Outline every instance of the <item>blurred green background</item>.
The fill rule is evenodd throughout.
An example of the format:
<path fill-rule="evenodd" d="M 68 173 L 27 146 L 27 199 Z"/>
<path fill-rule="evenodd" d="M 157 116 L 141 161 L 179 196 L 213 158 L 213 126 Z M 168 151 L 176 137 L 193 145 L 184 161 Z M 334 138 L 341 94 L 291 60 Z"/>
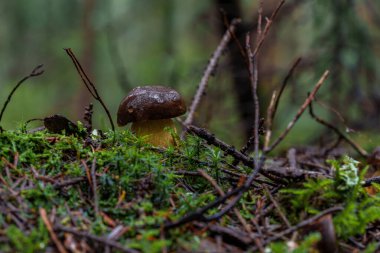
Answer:
<path fill-rule="evenodd" d="M 5 129 L 14 129 L 29 119 L 61 114 L 74 121 L 82 120 L 84 108 L 89 102 L 94 103 L 95 110 L 94 117 L 95 127 L 105 129 L 109 127 L 107 118 L 99 104 L 90 97 L 63 48 L 71 48 L 83 65 L 116 120 L 116 113 L 119 103 L 129 90 L 138 85 L 158 84 L 170 86 L 179 90 L 189 105 L 209 59 L 219 42 L 225 27 L 224 20 L 236 16 L 241 17 L 243 21 L 237 33 L 242 35 L 251 30 L 255 42 L 258 0 L 157 0 L 153 1 L 143 0 L 67 0 L 61 1 L 39 0 L 0 1 L 0 99 L 1 105 L 15 84 L 39 64 L 44 64 L 45 74 L 29 80 L 18 90 L 10 103 L 1 123 Z M 287 0 L 277 17 L 259 54 L 259 92 L 262 117 L 266 118 L 266 110 L 273 90 L 278 89 L 291 66 L 299 56 L 302 60 L 288 86 L 280 103 L 274 126 L 276 136 L 287 125 L 325 69 L 329 69 L 332 73 L 317 98 L 325 105 L 315 105 L 317 113 L 334 123 L 342 130 L 353 129 L 349 134 L 363 145 L 370 147 L 377 145 L 380 110 L 379 58 L 380 54 L 380 2 L 376 0 L 307 0 L 301 1 Z M 250 134 L 253 106 L 248 100 L 244 104 L 238 91 L 246 91 L 248 83 L 235 81 L 238 74 L 243 81 L 247 74 L 245 68 L 236 66 L 231 60 L 238 52 L 233 49 L 237 43 L 232 41 L 219 63 L 215 76 L 210 79 L 208 90 L 196 115 L 196 124 L 208 128 L 222 139 L 239 147 L 244 144 Z M 303 145 L 313 142 L 331 143 L 335 137 L 316 123 L 305 113 L 287 140 L 280 147 L 285 148 L 291 145 Z M 269 17 L 279 1 L 267 0 L 263 6 L 265 16 Z"/>

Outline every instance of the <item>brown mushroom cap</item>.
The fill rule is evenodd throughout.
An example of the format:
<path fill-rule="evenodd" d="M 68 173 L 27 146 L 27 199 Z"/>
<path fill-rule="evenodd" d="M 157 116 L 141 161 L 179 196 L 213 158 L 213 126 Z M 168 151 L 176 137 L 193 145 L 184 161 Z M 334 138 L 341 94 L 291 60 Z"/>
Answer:
<path fill-rule="evenodd" d="M 173 89 L 162 86 L 140 86 L 135 88 L 124 98 L 120 104 L 117 115 L 117 122 L 119 126 L 124 126 L 130 122 L 165 119 L 176 117 L 185 113 L 186 111 L 186 106 L 180 94 Z"/>

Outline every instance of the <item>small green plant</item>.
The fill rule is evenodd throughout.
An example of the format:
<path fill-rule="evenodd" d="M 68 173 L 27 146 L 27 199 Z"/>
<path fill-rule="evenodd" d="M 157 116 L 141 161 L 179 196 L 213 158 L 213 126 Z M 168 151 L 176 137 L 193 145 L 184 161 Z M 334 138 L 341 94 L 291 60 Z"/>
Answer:
<path fill-rule="evenodd" d="M 283 197 L 283 201 L 289 201 L 291 204 L 289 215 L 297 222 L 298 216 L 293 215 L 302 211 L 312 214 L 315 214 L 327 208 L 337 205 L 342 205 L 345 209 L 335 215 L 333 220 L 336 232 L 339 237 L 345 240 L 352 236 L 363 234 L 366 228 L 370 223 L 380 219 L 380 196 L 370 196 L 361 185 L 362 180 L 366 172 L 365 168 L 359 175 L 358 162 L 353 159 L 345 156 L 341 161 L 333 160 L 329 162 L 335 171 L 335 176 L 331 179 L 312 179 L 302 185 L 302 187 L 281 190 Z"/>
<path fill-rule="evenodd" d="M 31 253 L 38 252 L 43 252 L 47 246 L 50 238 L 47 230 L 44 224 L 41 219 L 38 219 L 37 226 L 28 232 L 26 233 L 18 228 L 16 226 L 12 225 L 7 228 L 5 232 L 14 248 L 19 252 Z M 2 249 L 1 245 L 0 249 Z"/>

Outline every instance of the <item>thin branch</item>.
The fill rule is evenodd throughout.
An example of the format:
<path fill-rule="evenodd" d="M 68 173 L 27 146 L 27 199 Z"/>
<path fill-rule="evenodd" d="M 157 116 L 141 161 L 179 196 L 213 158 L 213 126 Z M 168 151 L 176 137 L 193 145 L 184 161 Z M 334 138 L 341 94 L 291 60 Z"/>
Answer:
<path fill-rule="evenodd" d="M 231 34 L 233 33 L 235 29 L 237 24 L 240 23 L 240 19 L 233 19 L 228 29 L 224 35 L 217 48 L 213 54 L 198 86 L 198 88 L 191 104 L 188 115 L 184 123 L 186 125 L 191 125 L 193 121 L 195 112 L 206 89 L 210 77 L 214 71 L 218 62 L 218 60 L 222 54 L 227 45 L 231 38 Z"/>
<path fill-rule="evenodd" d="M 329 208 L 310 218 L 302 221 L 296 225 L 285 230 L 281 232 L 277 233 L 273 236 L 267 239 L 263 242 L 263 246 L 267 245 L 268 244 L 281 238 L 286 235 L 294 232 L 300 229 L 301 228 L 306 226 L 312 223 L 322 217 L 328 214 L 340 211 L 342 211 L 344 208 L 340 206 L 334 206 L 336 207 Z M 250 250 L 254 251 L 258 249 L 253 248 Z"/>
<path fill-rule="evenodd" d="M 203 170 L 201 169 L 197 169 L 198 173 L 210 183 L 218 193 L 218 194 L 222 196 L 225 195 L 224 191 L 223 191 L 214 179 Z"/>
<path fill-rule="evenodd" d="M 42 219 L 51 237 L 57 248 L 60 253 L 67 253 L 66 249 L 65 248 L 55 233 L 51 223 L 44 208 L 39 208 L 40 216 Z"/>
<path fill-rule="evenodd" d="M 112 117 L 107 107 L 98 93 L 98 92 L 95 86 L 91 81 L 84 70 L 83 69 L 76 57 L 70 48 L 66 48 L 65 50 L 66 52 L 69 56 L 74 64 L 74 65 L 84 84 L 90 93 L 93 97 L 95 99 L 99 102 L 105 111 L 110 122 L 111 127 L 113 132 L 114 130 L 115 132 L 115 127 L 113 122 Z"/>
<path fill-rule="evenodd" d="M 203 139 L 209 144 L 213 145 L 219 148 L 239 161 L 246 166 L 254 169 L 254 163 L 253 159 L 238 151 L 234 147 L 227 144 L 220 140 L 206 130 L 192 125 L 187 127 L 189 132 L 194 134 Z M 282 178 L 293 179 L 316 178 L 325 178 L 330 176 L 320 172 L 303 170 L 301 169 L 286 167 L 280 167 L 276 165 L 272 166 L 266 166 L 261 169 L 262 174 L 266 177 L 268 173 Z"/>
<path fill-rule="evenodd" d="M 86 177 L 82 176 L 83 177 L 78 177 L 70 179 L 60 182 L 51 184 L 54 189 L 58 189 L 69 186 L 74 185 L 79 183 L 84 182 L 86 181 Z M 30 190 L 37 189 L 41 186 L 28 186 L 30 187 L 25 187 L 19 191 L 17 192 L 14 193 L 16 194 L 21 194 L 21 191 L 25 191 Z M 38 179 L 37 177 L 36 179 Z M 48 181 L 47 183 L 49 183 Z"/>
<path fill-rule="evenodd" d="M 363 187 L 368 187 L 372 185 L 374 183 L 375 183 L 379 184 L 380 182 L 380 176 L 376 177 L 374 177 L 366 179 L 364 181 L 362 184 Z"/>
<path fill-rule="evenodd" d="M 273 120 L 277 111 L 278 106 L 279 102 L 280 99 L 286 86 L 287 86 L 288 82 L 292 76 L 297 66 L 298 66 L 302 59 L 301 57 L 300 57 L 296 59 L 296 60 L 293 64 L 289 71 L 285 77 L 283 81 L 277 96 L 275 102 L 273 113 L 273 115 L 271 115 L 272 119 Z"/>
<path fill-rule="evenodd" d="M 198 172 L 213 186 L 220 196 L 224 196 L 225 194 L 225 193 L 219 186 L 215 180 L 203 170 L 199 169 Z M 248 231 L 248 233 L 252 232 L 247 222 L 242 216 L 237 208 L 233 208 L 234 213 L 240 222 L 243 226 L 247 233 Z"/>
<path fill-rule="evenodd" d="M 210 221 L 219 219 L 228 212 L 236 205 L 243 195 L 243 194 L 249 190 L 254 181 L 256 177 L 259 173 L 264 164 L 266 158 L 264 155 L 260 157 L 260 160 L 257 166 L 252 170 L 244 184 L 240 187 L 236 188 L 237 189 L 235 194 L 232 195 L 236 195 L 222 210 L 215 214 L 208 217 L 206 217 L 206 221 Z"/>
<path fill-rule="evenodd" d="M 120 251 L 120 252 L 131 253 L 138 253 L 139 251 L 133 249 L 125 248 L 124 246 L 113 240 L 108 238 L 105 238 L 93 235 L 86 232 L 79 231 L 75 229 L 59 225 L 54 225 L 54 230 L 72 234 L 79 237 L 84 238 L 90 239 L 91 240 L 114 248 Z"/>
<path fill-rule="evenodd" d="M 264 150 L 265 153 L 268 153 L 272 151 L 286 136 L 293 127 L 298 120 L 311 102 L 314 98 L 315 95 L 326 79 L 327 79 L 329 72 L 330 71 L 326 70 L 315 86 L 313 90 L 299 109 L 297 113 L 284 131 L 273 144 Z"/>
<path fill-rule="evenodd" d="M 368 157 L 368 153 L 361 147 L 348 137 L 342 133 L 339 129 L 332 124 L 315 115 L 314 111 L 313 110 L 312 103 L 310 103 L 309 106 L 309 112 L 312 118 L 316 120 L 319 123 L 334 131 L 338 136 L 344 140 L 355 149 L 358 153 L 360 155 L 364 158 L 366 158 Z"/>
<path fill-rule="evenodd" d="M 44 70 L 42 69 L 43 65 L 41 64 L 34 68 L 30 74 L 19 81 L 8 96 L 7 99 L 4 104 L 0 113 L 0 123 L 3 116 L 4 112 L 12 97 L 15 92 L 21 85 L 23 83 L 27 80 L 32 77 L 35 77 L 40 75 L 43 74 Z"/>
<path fill-rule="evenodd" d="M 186 127 L 186 130 L 194 134 L 207 141 L 208 143 L 220 148 L 222 150 L 236 159 L 240 161 L 245 165 L 249 167 L 254 167 L 254 161 L 239 151 L 234 148 L 234 147 L 227 144 L 217 138 L 212 134 L 207 131 L 206 129 L 197 127 L 193 125 L 191 125 Z"/>
<path fill-rule="evenodd" d="M 279 205 L 272 195 L 271 193 L 265 185 L 263 185 L 263 187 L 265 191 L 269 197 L 270 200 L 276 209 L 280 217 L 289 229 L 292 226 L 282 211 Z"/>
<path fill-rule="evenodd" d="M 273 93 L 271 101 L 267 111 L 267 126 L 266 131 L 265 142 L 264 146 L 266 149 L 269 145 L 270 140 L 272 131 L 272 126 L 275 115 L 277 111 L 278 105 L 284 90 L 288 83 L 294 72 L 294 71 L 301 61 L 302 57 L 299 57 L 293 64 L 291 68 L 288 72 L 283 81 L 279 91 L 278 94 L 275 90 Z"/>
<path fill-rule="evenodd" d="M 253 55 L 250 44 L 251 44 L 250 34 L 248 33 L 246 36 L 246 46 L 247 54 L 249 58 L 249 77 L 251 85 L 252 92 L 255 112 L 254 115 L 254 127 L 253 132 L 254 144 L 255 164 L 255 168 L 259 167 L 258 166 L 259 146 L 259 132 L 258 134 L 259 126 L 259 114 L 260 114 L 258 97 L 257 92 L 258 76 L 257 55 L 255 58 Z M 259 25 L 262 25 L 261 24 L 260 17 L 261 19 L 261 14 L 259 11 Z M 261 31 L 259 26 L 258 27 L 258 31 Z"/>
<path fill-rule="evenodd" d="M 271 19 L 268 19 L 261 37 L 258 42 L 254 50 L 252 57 L 256 57 L 257 54 L 263 44 L 264 40 L 265 40 L 273 22 L 279 11 L 284 4 L 286 0 L 282 0 L 277 6 L 270 18 Z"/>
<path fill-rule="evenodd" d="M 269 145 L 270 140 L 271 138 L 272 128 L 273 114 L 275 105 L 275 101 L 277 96 L 276 90 L 274 90 L 272 94 L 272 96 L 269 105 L 267 109 L 267 117 L 265 134 L 264 147 L 265 150 Z"/>
<path fill-rule="evenodd" d="M 244 60 L 247 64 L 248 66 L 248 61 L 246 53 L 244 49 L 236 35 L 235 32 L 230 30 L 231 31 L 231 35 L 238 48 L 240 53 Z M 228 29 L 230 25 L 228 21 L 227 14 L 226 16 L 226 11 L 223 9 L 220 10 L 220 11 L 223 17 L 223 21 L 226 29 Z"/>
<path fill-rule="evenodd" d="M 177 227 L 195 220 L 206 221 L 210 221 L 214 220 L 219 219 L 233 208 L 240 199 L 245 192 L 249 189 L 264 163 L 266 157 L 262 156 L 260 162 L 257 168 L 255 168 L 252 160 L 247 157 L 243 154 L 237 151 L 223 142 L 217 139 L 211 134 L 207 132 L 207 130 L 195 127 L 196 126 L 188 126 L 187 129 L 189 131 L 195 133 L 202 138 L 215 145 L 219 147 L 233 156 L 238 159 L 240 158 L 243 163 L 252 168 L 254 168 L 248 178 L 244 184 L 230 191 L 223 196 L 208 204 L 207 205 L 189 213 L 180 219 L 174 222 L 167 222 L 163 225 L 165 229 L 169 229 Z M 223 203 L 228 199 L 234 196 L 234 197 L 222 210 L 215 214 L 207 217 L 204 214 L 209 210 Z"/>

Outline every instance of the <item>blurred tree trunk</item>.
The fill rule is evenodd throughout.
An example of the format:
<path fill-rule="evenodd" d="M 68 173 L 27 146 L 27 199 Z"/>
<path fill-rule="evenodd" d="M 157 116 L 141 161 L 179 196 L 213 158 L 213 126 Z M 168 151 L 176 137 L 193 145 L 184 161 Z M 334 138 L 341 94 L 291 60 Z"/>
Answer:
<path fill-rule="evenodd" d="M 95 10 L 96 0 L 84 0 L 83 15 L 82 25 L 83 37 L 83 45 L 81 61 L 82 66 L 87 74 L 91 80 L 95 83 L 93 72 L 94 62 L 95 37 L 95 32 L 92 23 L 92 18 Z M 84 111 L 84 107 L 90 103 L 91 99 L 91 95 L 83 84 L 81 84 L 79 89 L 75 111 L 76 117 L 82 119 Z"/>
<path fill-rule="evenodd" d="M 250 82 L 249 79 L 246 62 L 240 52 L 236 42 L 231 42 L 229 50 L 229 64 L 232 74 L 234 89 L 236 93 L 237 103 L 238 108 L 237 109 L 240 115 L 241 124 L 246 136 L 246 138 L 250 136 L 252 132 L 252 128 L 254 120 L 254 106 Z M 228 23 L 231 23 L 232 19 L 242 17 L 239 2 L 235 0 L 216 0 L 216 4 L 217 10 L 222 10 L 225 12 Z M 236 37 L 239 41 L 243 48 L 245 48 L 245 34 L 247 31 L 243 25 L 239 25 L 235 32 Z M 220 30 L 221 34 L 225 33 L 226 29 L 224 22 L 220 22 Z"/>

